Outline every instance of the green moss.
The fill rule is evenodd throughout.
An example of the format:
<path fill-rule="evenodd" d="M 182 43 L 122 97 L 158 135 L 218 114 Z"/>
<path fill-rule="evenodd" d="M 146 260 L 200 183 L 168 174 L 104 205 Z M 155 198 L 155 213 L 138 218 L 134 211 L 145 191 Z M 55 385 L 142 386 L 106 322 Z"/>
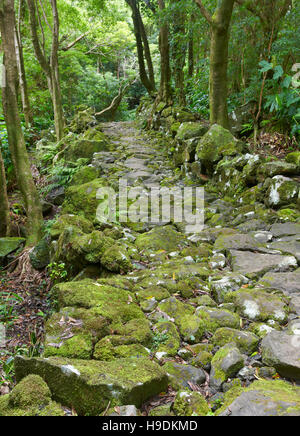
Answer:
<path fill-rule="evenodd" d="M 263 393 L 266 398 L 266 406 L 269 401 L 273 401 L 278 404 L 278 416 L 288 413 L 293 414 L 293 411 L 299 412 L 300 404 L 300 391 L 299 387 L 294 386 L 284 381 L 278 380 L 271 380 L 273 381 L 266 380 L 264 381 L 260 380 L 253 383 L 246 389 L 238 388 L 234 388 L 229 390 L 225 395 L 224 404 L 217 412 L 218 415 L 223 413 L 243 392 L 249 392 L 254 391 Z M 280 407 L 280 403 L 287 403 L 291 405 L 288 410 L 284 409 Z"/>
<path fill-rule="evenodd" d="M 100 202 L 96 197 L 97 191 L 102 188 L 106 186 L 106 181 L 103 179 L 96 179 L 91 182 L 86 183 L 82 185 L 76 186 L 71 186 L 66 192 L 65 202 L 63 203 L 62 210 L 63 214 L 75 214 L 85 218 L 93 222 L 96 220 L 96 213 L 98 206 Z"/>
<path fill-rule="evenodd" d="M 142 345 L 138 344 L 131 344 L 127 345 L 113 346 L 109 339 L 104 338 L 96 344 L 93 356 L 96 360 L 106 361 L 110 361 L 116 359 L 130 357 L 128 358 L 132 358 L 149 357 L 149 352 Z"/>
<path fill-rule="evenodd" d="M 239 350 L 247 354 L 251 354 L 256 351 L 260 340 L 257 336 L 251 333 L 228 328 L 219 328 L 215 333 L 212 339 L 212 343 L 217 346 L 223 347 L 225 345 L 229 343 L 235 343 Z"/>
<path fill-rule="evenodd" d="M 95 167 L 89 166 L 85 166 L 81 168 L 80 168 L 78 172 L 73 176 L 71 183 L 71 185 L 80 185 L 93 181 L 93 180 L 98 178 L 99 174 L 99 172 Z"/>
<path fill-rule="evenodd" d="M 177 393 L 173 407 L 174 412 L 178 416 L 207 416 L 210 411 L 210 409 L 206 401 L 200 392 L 190 392 L 182 390 Z"/>
<path fill-rule="evenodd" d="M 130 271 L 133 267 L 127 252 L 123 247 L 117 245 L 113 245 L 106 250 L 101 258 L 101 263 L 107 270 L 118 273 L 122 272 L 126 272 Z"/>
<path fill-rule="evenodd" d="M 168 252 L 172 251 L 176 251 L 179 247 L 187 245 L 186 239 L 185 235 L 179 233 L 171 226 L 166 226 L 162 227 L 156 227 L 149 232 L 141 235 L 137 238 L 135 243 L 137 247 L 141 250 L 149 249 L 156 250 L 164 250 Z"/>
<path fill-rule="evenodd" d="M 57 220 L 52 226 L 50 232 L 52 239 L 58 239 L 61 234 L 65 229 L 67 227 L 73 227 L 77 228 L 83 232 L 81 233 L 91 233 L 93 230 L 93 224 L 89 221 L 83 217 L 69 214 L 70 215 L 61 215 Z"/>
<path fill-rule="evenodd" d="M 165 335 L 166 340 L 165 338 L 164 342 L 159 344 L 155 351 L 158 353 L 166 353 L 165 356 L 176 356 L 177 352 L 180 347 L 180 337 L 175 326 L 172 322 L 164 321 L 166 322 L 160 322 L 155 325 L 154 330 L 155 334 Z"/>

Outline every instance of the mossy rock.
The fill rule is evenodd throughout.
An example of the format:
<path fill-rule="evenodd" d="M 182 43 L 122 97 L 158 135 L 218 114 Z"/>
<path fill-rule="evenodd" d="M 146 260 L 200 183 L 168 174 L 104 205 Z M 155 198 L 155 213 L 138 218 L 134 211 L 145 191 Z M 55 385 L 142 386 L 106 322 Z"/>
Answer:
<path fill-rule="evenodd" d="M 41 270 L 48 266 L 50 262 L 50 247 L 48 242 L 46 239 L 42 239 L 34 248 L 30 253 L 30 261 L 34 269 L 39 270 Z"/>
<path fill-rule="evenodd" d="M 266 193 L 265 198 L 265 202 L 266 206 L 276 209 L 289 204 L 296 203 L 299 197 L 299 192 L 300 184 L 292 179 L 279 175 L 269 179 L 265 183 Z"/>
<path fill-rule="evenodd" d="M 99 178 L 101 179 L 96 179 L 91 182 L 86 183 L 82 185 L 74 186 L 69 187 L 66 192 L 65 202 L 63 203 L 62 210 L 62 214 L 73 214 L 81 216 L 93 222 L 97 221 L 96 220 L 96 212 L 100 201 L 96 198 L 98 190 L 106 186 L 106 180 Z"/>
<path fill-rule="evenodd" d="M 218 351 L 213 358 L 211 363 L 210 384 L 213 387 L 219 389 L 226 380 L 233 377 L 243 368 L 245 363 L 243 356 L 238 349 L 234 344 L 227 344 Z"/>
<path fill-rule="evenodd" d="M 94 351 L 93 358 L 97 360 L 104 361 L 109 361 L 121 358 L 135 358 L 148 357 L 149 353 L 146 348 L 139 344 L 133 344 L 125 345 L 113 346 L 109 339 L 104 338 L 96 344 Z"/>
<path fill-rule="evenodd" d="M 134 296 L 130 292 L 111 286 L 103 285 L 92 280 L 85 280 L 78 282 L 71 282 L 58 284 L 53 289 L 53 295 L 56 299 L 60 308 L 67 307 L 74 307 L 90 309 L 92 308 L 97 315 L 105 318 L 117 325 L 120 322 L 125 323 L 131 320 L 139 318 L 144 318 L 144 314 L 134 300 Z"/>
<path fill-rule="evenodd" d="M 252 321 L 265 322 L 269 320 L 273 320 L 281 324 L 285 324 L 287 320 L 289 309 L 283 296 L 278 293 L 277 291 L 258 289 L 244 289 L 228 294 L 225 299 L 226 302 L 233 302 L 238 313 L 242 316 Z"/>
<path fill-rule="evenodd" d="M 185 390 L 180 390 L 177 394 L 173 406 L 173 410 L 177 416 L 207 416 L 211 411 L 205 399 L 200 392 L 189 392 Z"/>
<path fill-rule="evenodd" d="M 197 146 L 196 152 L 198 158 L 205 168 L 208 173 L 212 175 L 214 167 L 224 156 L 235 156 L 242 153 L 245 149 L 244 144 L 234 138 L 234 137 L 230 132 L 219 125 L 215 124 L 210 129 L 200 140 Z"/>
<path fill-rule="evenodd" d="M 215 333 L 211 340 L 214 345 L 221 347 L 229 343 L 234 343 L 241 352 L 250 355 L 256 351 L 257 351 L 258 345 L 260 340 L 261 339 L 254 334 L 250 332 L 241 331 L 229 328 L 219 328 Z"/>
<path fill-rule="evenodd" d="M 109 334 L 109 327 L 110 321 L 98 314 L 97 310 L 67 307 L 62 309 L 57 313 L 53 314 L 47 322 L 45 327 L 46 335 L 45 340 L 44 357 L 57 356 L 82 359 L 90 359 L 92 355 L 94 343 L 103 337 Z"/>
<path fill-rule="evenodd" d="M 170 384 L 176 391 L 180 389 L 190 389 L 189 383 L 196 384 L 200 386 L 204 383 L 206 379 L 205 372 L 201 368 L 197 368 L 193 366 L 184 364 L 180 364 L 172 361 L 168 361 L 163 367 L 167 374 L 168 375 Z"/>
<path fill-rule="evenodd" d="M 103 254 L 101 258 L 101 264 L 108 270 L 115 273 L 126 272 L 130 271 L 133 267 L 129 256 L 126 250 L 121 246 L 115 244 L 107 249 Z"/>
<path fill-rule="evenodd" d="M 157 417 L 164 416 L 173 416 L 175 415 L 173 411 L 171 409 L 172 403 L 168 403 L 160 406 L 155 407 L 149 412 L 149 416 Z"/>
<path fill-rule="evenodd" d="M 166 321 L 162 321 L 157 323 L 154 327 L 153 332 L 154 330 L 154 339 L 157 338 L 157 348 L 155 349 L 157 357 L 161 356 L 166 357 L 170 356 L 171 357 L 176 355 L 178 350 L 180 347 L 180 337 L 174 323 Z"/>
<path fill-rule="evenodd" d="M 64 215 L 60 215 L 55 223 L 51 226 L 50 233 L 52 239 L 58 239 L 61 234 L 65 229 L 67 227 L 75 227 L 80 229 L 84 233 L 90 233 L 94 230 L 93 223 L 83 217 L 71 214 L 66 214 Z"/>
<path fill-rule="evenodd" d="M 269 381 L 260 381 L 253 382 L 247 389 L 238 388 L 234 388 L 230 390 L 225 394 L 224 405 L 217 411 L 217 415 L 224 416 L 255 416 L 300 416 L 300 388 L 292 385 L 287 382 L 279 380 Z"/>
<path fill-rule="evenodd" d="M 178 232 L 171 226 L 166 226 L 162 227 L 156 227 L 149 232 L 138 236 L 135 242 L 136 245 L 140 250 L 151 249 L 155 251 L 158 250 L 164 250 L 168 252 L 175 251 L 180 247 L 183 247 L 187 245 L 187 241 L 185 235 Z"/>
<path fill-rule="evenodd" d="M 300 166 L 300 152 L 298 151 L 290 153 L 286 156 L 286 160 L 289 164 L 290 163 L 297 165 L 299 168 Z"/>
<path fill-rule="evenodd" d="M 24 238 L 14 237 L 6 237 L 4 238 L 0 238 L 0 265 L 8 255 L 14 252 L 22 246 L 26 241 Z"/>
<path fill-rule="evenodd" d="M 81 185 L 92 181 L 98 178 L 99 176 L 99 170 L 94 167 L 90 165 L 89 166 L 85 166 L 79 169 L 72 178 L 71 185 Z"/>
<path fill-rule="evenodd" d="M 14 387 L 11 393 L 0 397 L 0 416 L 65 416 L 62 407 L 51 400 L 51 393 L 49 388 L 43 379 L 37 375 L 29 375 Z"/>
<path fill-rule="evenodd" d="M 184 141 L 189 139 L 202 137 L 208 130 L 208 126 L 204 125 L 199 122 L 186 122 L 181 124 L 179 128 L 175 139 L 180 142 Z"/>
<path fill-rule="evenodd" d="M 238 329 L 240 326 L 240 319 L 238 315 L 227 310 L 223 309 L 218 309 L 207 307 L 199 307 L 194 315 L 182 316 L 177 323 L 182 337 L 187 343 L 193 343 L 201 341 L 206 332 L 213 333 L 219 328 L 224 326 L 226 327 Z"/>
<path fill-rule="evenodd" d="M 78 360 L 53 357 L 47 359 L 35 358 L 26 358 L 19 356 L 15 358 L 15 368 L 17 381 L 21 380 L 29 374 L 35 374 L 41 376 L 49 386 L 54 399 L 69 407 L 73 407 L 79 415 L 99 415 L 110 403 L 111 407 L 132 404 L 139 408 L 148 399 L 167 390 L 168 379 L 163 369 L 153 362 L 145 358 L 135 359 L 137 358 L 118 359 L 108 362 Z"/>

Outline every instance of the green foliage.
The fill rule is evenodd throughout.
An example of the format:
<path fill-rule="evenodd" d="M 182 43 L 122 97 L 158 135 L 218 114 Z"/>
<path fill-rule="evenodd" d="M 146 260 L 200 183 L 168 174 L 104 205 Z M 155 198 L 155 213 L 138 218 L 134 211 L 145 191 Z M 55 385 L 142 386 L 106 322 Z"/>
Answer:
<path fill-rule="evenodd" d="M 18 295 L 19 294 L 13 293 L 0 292 L 0 323 L 4 324 L 4 326 L 9 327 L 13 325 L 18 316 L 16 309 L 17 305 L 23 302 L 23 298 Z"/>
<path fill-rule="evenodd" d="M 65 263 L 59 263 L 53 262 L 49 264 L 47 268 L 49 277 L 53 283 L 54 284 L 58 283 L 62 281 L 66 278 L 68 274 L 65 267 L 66 267 Z"/>
<path fill-rule="evenodd" d="M 277 65 L 275 66 L 271 63 L 265 61 L 260 62 L 261 72 L 273 72 L 273 77 L 267 81 L 266 85 L 268 90 L 264 107 L 269 113 L 273 115 L 274 119 L 284 124 L 287 128 L 292 136 L 300 136 L 300 89 L 296 87 L 298 83 L 294 81 L 292 76 L 285 74 L 281 65 Z"/>

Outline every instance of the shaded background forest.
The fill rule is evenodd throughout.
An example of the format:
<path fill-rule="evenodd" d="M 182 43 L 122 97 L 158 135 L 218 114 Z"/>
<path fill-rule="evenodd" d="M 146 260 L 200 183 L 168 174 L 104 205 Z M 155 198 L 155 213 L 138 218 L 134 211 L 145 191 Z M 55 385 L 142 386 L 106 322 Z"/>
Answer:
<path fill-rule="evenodd" d="M 124 0 L 103 0 L 83 1 L 59 0 L 58 5 L 60 24 L 60 38 L 59 61 L 63 106 L 66 119 L 70 119 L 82 104 L 100 111 L 110 104 L 123 82 L 137 77 L 116 113 L 116 121 L 133 119 L 141 97 L 148 93 L 139 78 L 139 67 L 131 11 Z M 300 8 L 294 0 L 286 13 L 277 21 L 275 34 L 263 25 L 259 17 L 243 6 L 234 7 L 230 36 L 228 83 L 228 105 L 231 112 L 248 103 L 247 115 L 242 121 L 242 134 L 252 134 L 254 121 L 250 111 L 255 111 L 262 91 L 263 97 L 260 126 L 270 131 L 277 131 L 297 140 L 300 132 L 299 89 L 292 85 L 292 77 L 298 71 L 291 71 L 299 59 L 300 45 L 300 32 L 299 26 Z M 191 111 L 199 113 L 202 118 L 209 118 L 209 98 L 208 94 L 210 34 L 209 24 L 201 14 L 194 0 L 169 0 L 164 11 L 160 14 L 155 1 L 137 1 L 145 27 L 151 52 L 156 84 L 160 81 L 159 18 L 169 25 L 170 58 L 172 71 L 171 82 L 177 104 L 187 106 Z M 28 8 L 25 1 L 19 0 L 16 5 L 17 25 L 21 34 L 26 75 L 32 120 L 32 124 L 25 129 L 25 119 L 23 119 L 24 133 L 29 144 L 40 137 L 43 130 L 53 126 L 53 109 L 45 75 L 35 57 L 30 32 Z M 47 53 L 51 51 L 51 23 L 44 19 L 51 14 L 48 2 L 41 0 L 37 3 L 39 20 L 43 22 L 37 31 Z M 271 23 L 282 6 L 283 1 L 261 1 L 257 5 Z M 4 119 L 0 112 L 0 126 L 4 158 L 7 171 L 11 170 Z M 212 11 L 217 1 L 202 2 Z"/>

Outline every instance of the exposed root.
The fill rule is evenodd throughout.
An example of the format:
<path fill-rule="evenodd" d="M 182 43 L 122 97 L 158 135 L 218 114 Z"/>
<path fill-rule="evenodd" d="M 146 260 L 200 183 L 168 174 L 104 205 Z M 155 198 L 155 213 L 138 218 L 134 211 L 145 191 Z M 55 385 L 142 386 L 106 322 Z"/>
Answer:
<path fill-rule="evenodd" d="M 32 267 L 30 259 L 30 254 L 33 248 L 25 248 L 19 256 L 17 257 L 6 267 L 10 273 L 10 276 L 18 278 L 19 281 L 32 282 L 38 282 L 41 274 Z"/>

